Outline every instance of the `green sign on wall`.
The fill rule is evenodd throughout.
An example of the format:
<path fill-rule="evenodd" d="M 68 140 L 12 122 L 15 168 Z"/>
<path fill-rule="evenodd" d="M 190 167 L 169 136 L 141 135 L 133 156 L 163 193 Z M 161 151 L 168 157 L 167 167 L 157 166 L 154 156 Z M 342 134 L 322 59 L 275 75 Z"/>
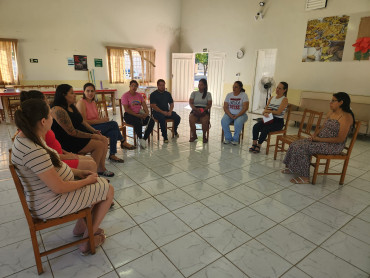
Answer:
<path fill-rule="evenodd" d="M 102 59 L 95 58 L 94 60 L 95 64 L 95 67 L 103 67 L 103 64 Z"/>

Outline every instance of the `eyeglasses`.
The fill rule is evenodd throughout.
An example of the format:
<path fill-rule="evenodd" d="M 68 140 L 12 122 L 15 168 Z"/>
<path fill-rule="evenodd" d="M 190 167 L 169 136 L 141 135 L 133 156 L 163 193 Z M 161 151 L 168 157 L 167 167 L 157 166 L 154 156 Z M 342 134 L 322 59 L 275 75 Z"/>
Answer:
<path fill-rule="evenodd" d="M 338 102 L 338 100 L 331 100 L 330 103 Z"/>

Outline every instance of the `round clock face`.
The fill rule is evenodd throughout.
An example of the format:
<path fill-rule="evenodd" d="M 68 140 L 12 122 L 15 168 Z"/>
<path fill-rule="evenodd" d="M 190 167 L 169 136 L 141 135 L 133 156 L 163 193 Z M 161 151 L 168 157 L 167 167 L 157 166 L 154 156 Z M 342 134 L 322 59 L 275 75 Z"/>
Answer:
<path fill-rule="evenodd" d="M 244 55 L 244 51 L 240 49 L 239 51 L 238 49 L 237 55 L 238 60 L 239 59 L 243 58 Z"/>

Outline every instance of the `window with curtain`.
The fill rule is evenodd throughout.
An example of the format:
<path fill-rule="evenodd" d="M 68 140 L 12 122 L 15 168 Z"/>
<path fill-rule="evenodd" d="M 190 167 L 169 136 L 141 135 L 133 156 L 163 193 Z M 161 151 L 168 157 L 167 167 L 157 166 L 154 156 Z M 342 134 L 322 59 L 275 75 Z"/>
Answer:
<path fill-rule="evenodd" d="M 155 49 L 143 49 L 129 48 L 107 47 L 108 56 L 109 72 L 110 83 L 124 83 L 128 79 L 135 79 L 141 83 L 145 83 L 154 82 L 155 53 Z"/>
<path fill-rule="evenodd" d="M 18 74 L 17 53 L 17 40 L 11 39 L 0 39 L 0 85 L 18 84 Z"/>

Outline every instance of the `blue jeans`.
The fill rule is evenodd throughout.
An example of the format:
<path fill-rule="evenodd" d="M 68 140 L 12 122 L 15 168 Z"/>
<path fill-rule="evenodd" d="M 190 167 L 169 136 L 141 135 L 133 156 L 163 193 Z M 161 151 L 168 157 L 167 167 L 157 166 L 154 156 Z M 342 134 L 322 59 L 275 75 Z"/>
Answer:
<path fill-rule="evenodd" d="M 119 129 L 117 122 L 113 121 L 93 125 L 91 126 L 97 130 L 100 130 L 102 134 L 110 139 L 110 155 L 113 155 L 117 153 L 117 143 L 118 139 L 119 141 L 123 140 L 123 137 Z"/>
<path fill-rule="evenodd" d="M 239 142 L 239 136 L 244 124 L 248 119 L 248 118 L 247 114 L 244 114 L 235 119 L 235 120 L 231 118 L 226 114 L 225 113 L 221 121 L 222 128 L 224 132 L 225 140 Z M 230 129 L 230 125 L 233 121 L 234 123 L 234 128 L 235 132 L 233 138 Z"/>

